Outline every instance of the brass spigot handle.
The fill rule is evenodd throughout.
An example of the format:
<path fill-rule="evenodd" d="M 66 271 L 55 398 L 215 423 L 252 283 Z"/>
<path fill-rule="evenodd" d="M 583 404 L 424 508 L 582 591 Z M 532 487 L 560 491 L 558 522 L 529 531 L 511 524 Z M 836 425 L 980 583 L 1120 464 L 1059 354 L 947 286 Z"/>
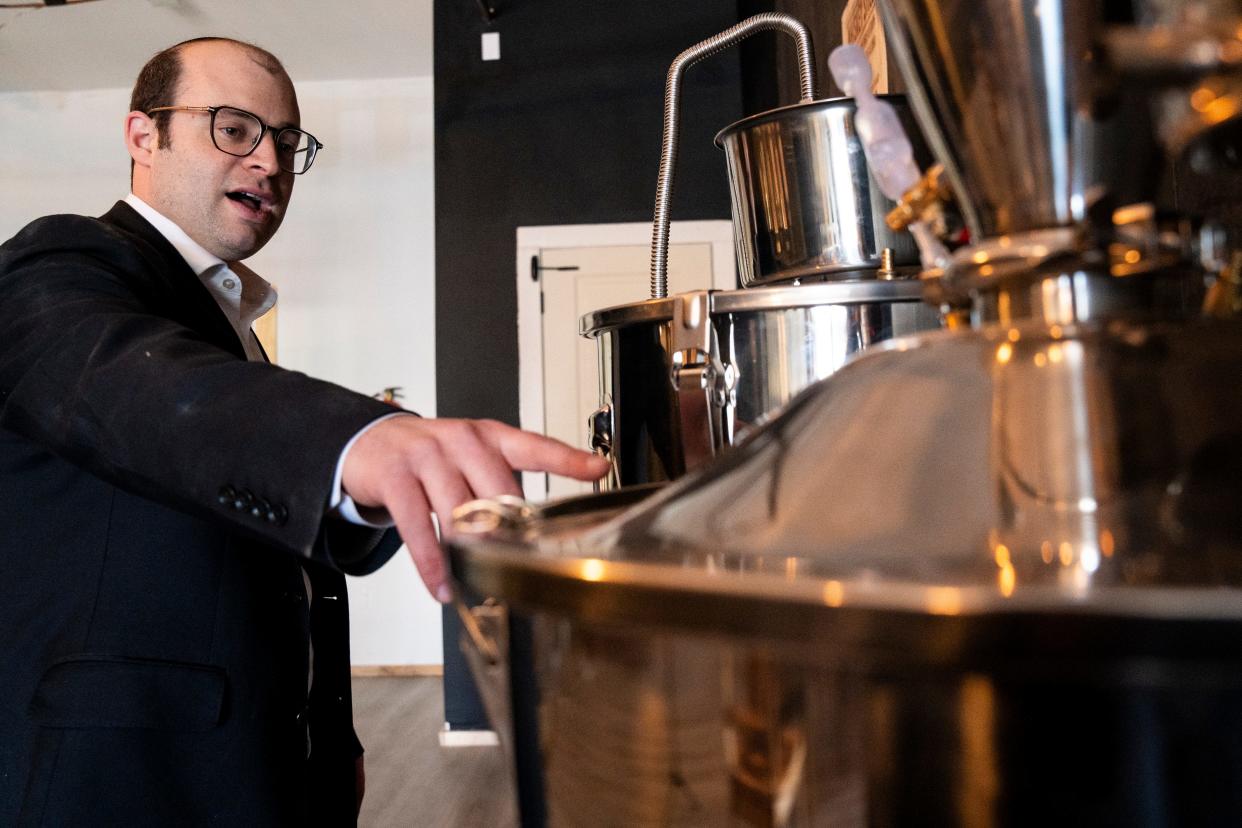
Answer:
<path fill-rule="evenodd" d="M 917 221 L 930 221 L 941 208 L 941 204 L 951 198 L 951 190 L 944 178 L 944 167 L 937 163 L 928 169 L 917 183 L 903 194 L 899 202 L 886 216 L 886 225 L 895 232 L 904 230 Z"/>

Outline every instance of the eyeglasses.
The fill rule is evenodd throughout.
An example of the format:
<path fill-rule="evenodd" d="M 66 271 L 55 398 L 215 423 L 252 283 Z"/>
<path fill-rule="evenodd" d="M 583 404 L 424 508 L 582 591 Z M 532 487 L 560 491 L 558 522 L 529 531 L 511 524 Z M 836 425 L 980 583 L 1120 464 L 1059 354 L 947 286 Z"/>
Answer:
<path fill-rule="evenodd" d="M 226 106 L 207 107 L 185 106 L 164 106 L 147 111 L 147 116 L 163 111 L 207 112 L 211 114 L 210 134 L 215 147 L 222 152 L 239 157 L 248 156 L 255 150 L 268 130 L 273 133 L 280 169 L 296 174 L 305 173 L 311 166 L 317 153 L 324 145 L 308 133 L 298 128 L 274 128 L 267 125 L 255 115 L 243 110 Z"/>

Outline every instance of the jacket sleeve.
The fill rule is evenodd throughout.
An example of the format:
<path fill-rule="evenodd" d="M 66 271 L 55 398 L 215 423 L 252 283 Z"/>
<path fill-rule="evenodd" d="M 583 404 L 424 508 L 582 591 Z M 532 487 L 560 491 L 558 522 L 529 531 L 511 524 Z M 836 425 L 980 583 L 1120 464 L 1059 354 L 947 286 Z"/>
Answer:
<path fill-rule="evenodd" d="M 351 436 L 374 419 L 392 412 L 384 403 L 293 371 L 241 359 L 192 327 L 192 316 L 181 312 L 186 286 L 157 271 L 142 250 L 99 221 L 80 217 L 55 217 L 38 221 L 0 248 L 0 421 L 0 426 L 39 444 L 117 486 L 190 513 L 213 520 L 300 556 L 324 555 L 329 547 L 355 566 L 371 558 L 381 537 L 374 531 L 335 527 L 325 530 L 324 515 L 338 455 Z M 322 531 L 330 542 L 317 544 Z"/>

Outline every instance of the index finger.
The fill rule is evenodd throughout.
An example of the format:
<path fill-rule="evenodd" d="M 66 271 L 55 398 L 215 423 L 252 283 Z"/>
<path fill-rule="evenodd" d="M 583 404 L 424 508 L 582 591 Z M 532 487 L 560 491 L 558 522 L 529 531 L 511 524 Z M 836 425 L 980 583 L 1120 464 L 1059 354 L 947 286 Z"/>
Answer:
<path fill-rule="evenodd" d="M 610 464 L 606 459 L 590 452 L 572 447 L 557 439 L 525 431 L 500 423 L 493 423 L 495 427 L 485 430 L 485 437 L 515 470 L 550 473 L 587 481 L 599 479 L 608 471 Z"/>

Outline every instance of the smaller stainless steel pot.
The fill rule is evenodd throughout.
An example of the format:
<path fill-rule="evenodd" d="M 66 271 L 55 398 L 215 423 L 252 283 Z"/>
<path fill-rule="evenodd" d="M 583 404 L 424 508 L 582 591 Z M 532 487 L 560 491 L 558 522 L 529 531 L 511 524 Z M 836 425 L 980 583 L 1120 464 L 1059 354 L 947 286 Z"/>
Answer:
<path fill-rule="evenodd" d="M 938 311 L 921 301 L 921 285 L 914 281 L 856 281 L 732 291 L 692 292 L 594 311 L 581 318 L 581 334 L 598 339 L 602 405 L 588 420 L 592 446 L 612 459 L 614 469 L 602 484 L 603 489 L 676 479 L 742 438 L 755 425 L 778 410 L 807 386 L 832 374 L 854 354 L 880 341 L 940 327 Z"/>
<path fill-rule="evenodd" d="M 883 249 L 892 250 L 894 266 L 918 266 L 918 251 L 908 232 L 891 231 L 884 218 L 894 205 L 874 186 L 854 123 L 855 103 L 850 97 L 800 103 L 752 116 L 723 129 L 715 141 L 725 151 L 731 190 L 735 242 L 742 286 L 794 280 L 856 278 L 861 271 L 878 269 Z M 912 142 L 920 168 L 933 163 L 904 96 L 882 96 L 896 109 Z"/>

